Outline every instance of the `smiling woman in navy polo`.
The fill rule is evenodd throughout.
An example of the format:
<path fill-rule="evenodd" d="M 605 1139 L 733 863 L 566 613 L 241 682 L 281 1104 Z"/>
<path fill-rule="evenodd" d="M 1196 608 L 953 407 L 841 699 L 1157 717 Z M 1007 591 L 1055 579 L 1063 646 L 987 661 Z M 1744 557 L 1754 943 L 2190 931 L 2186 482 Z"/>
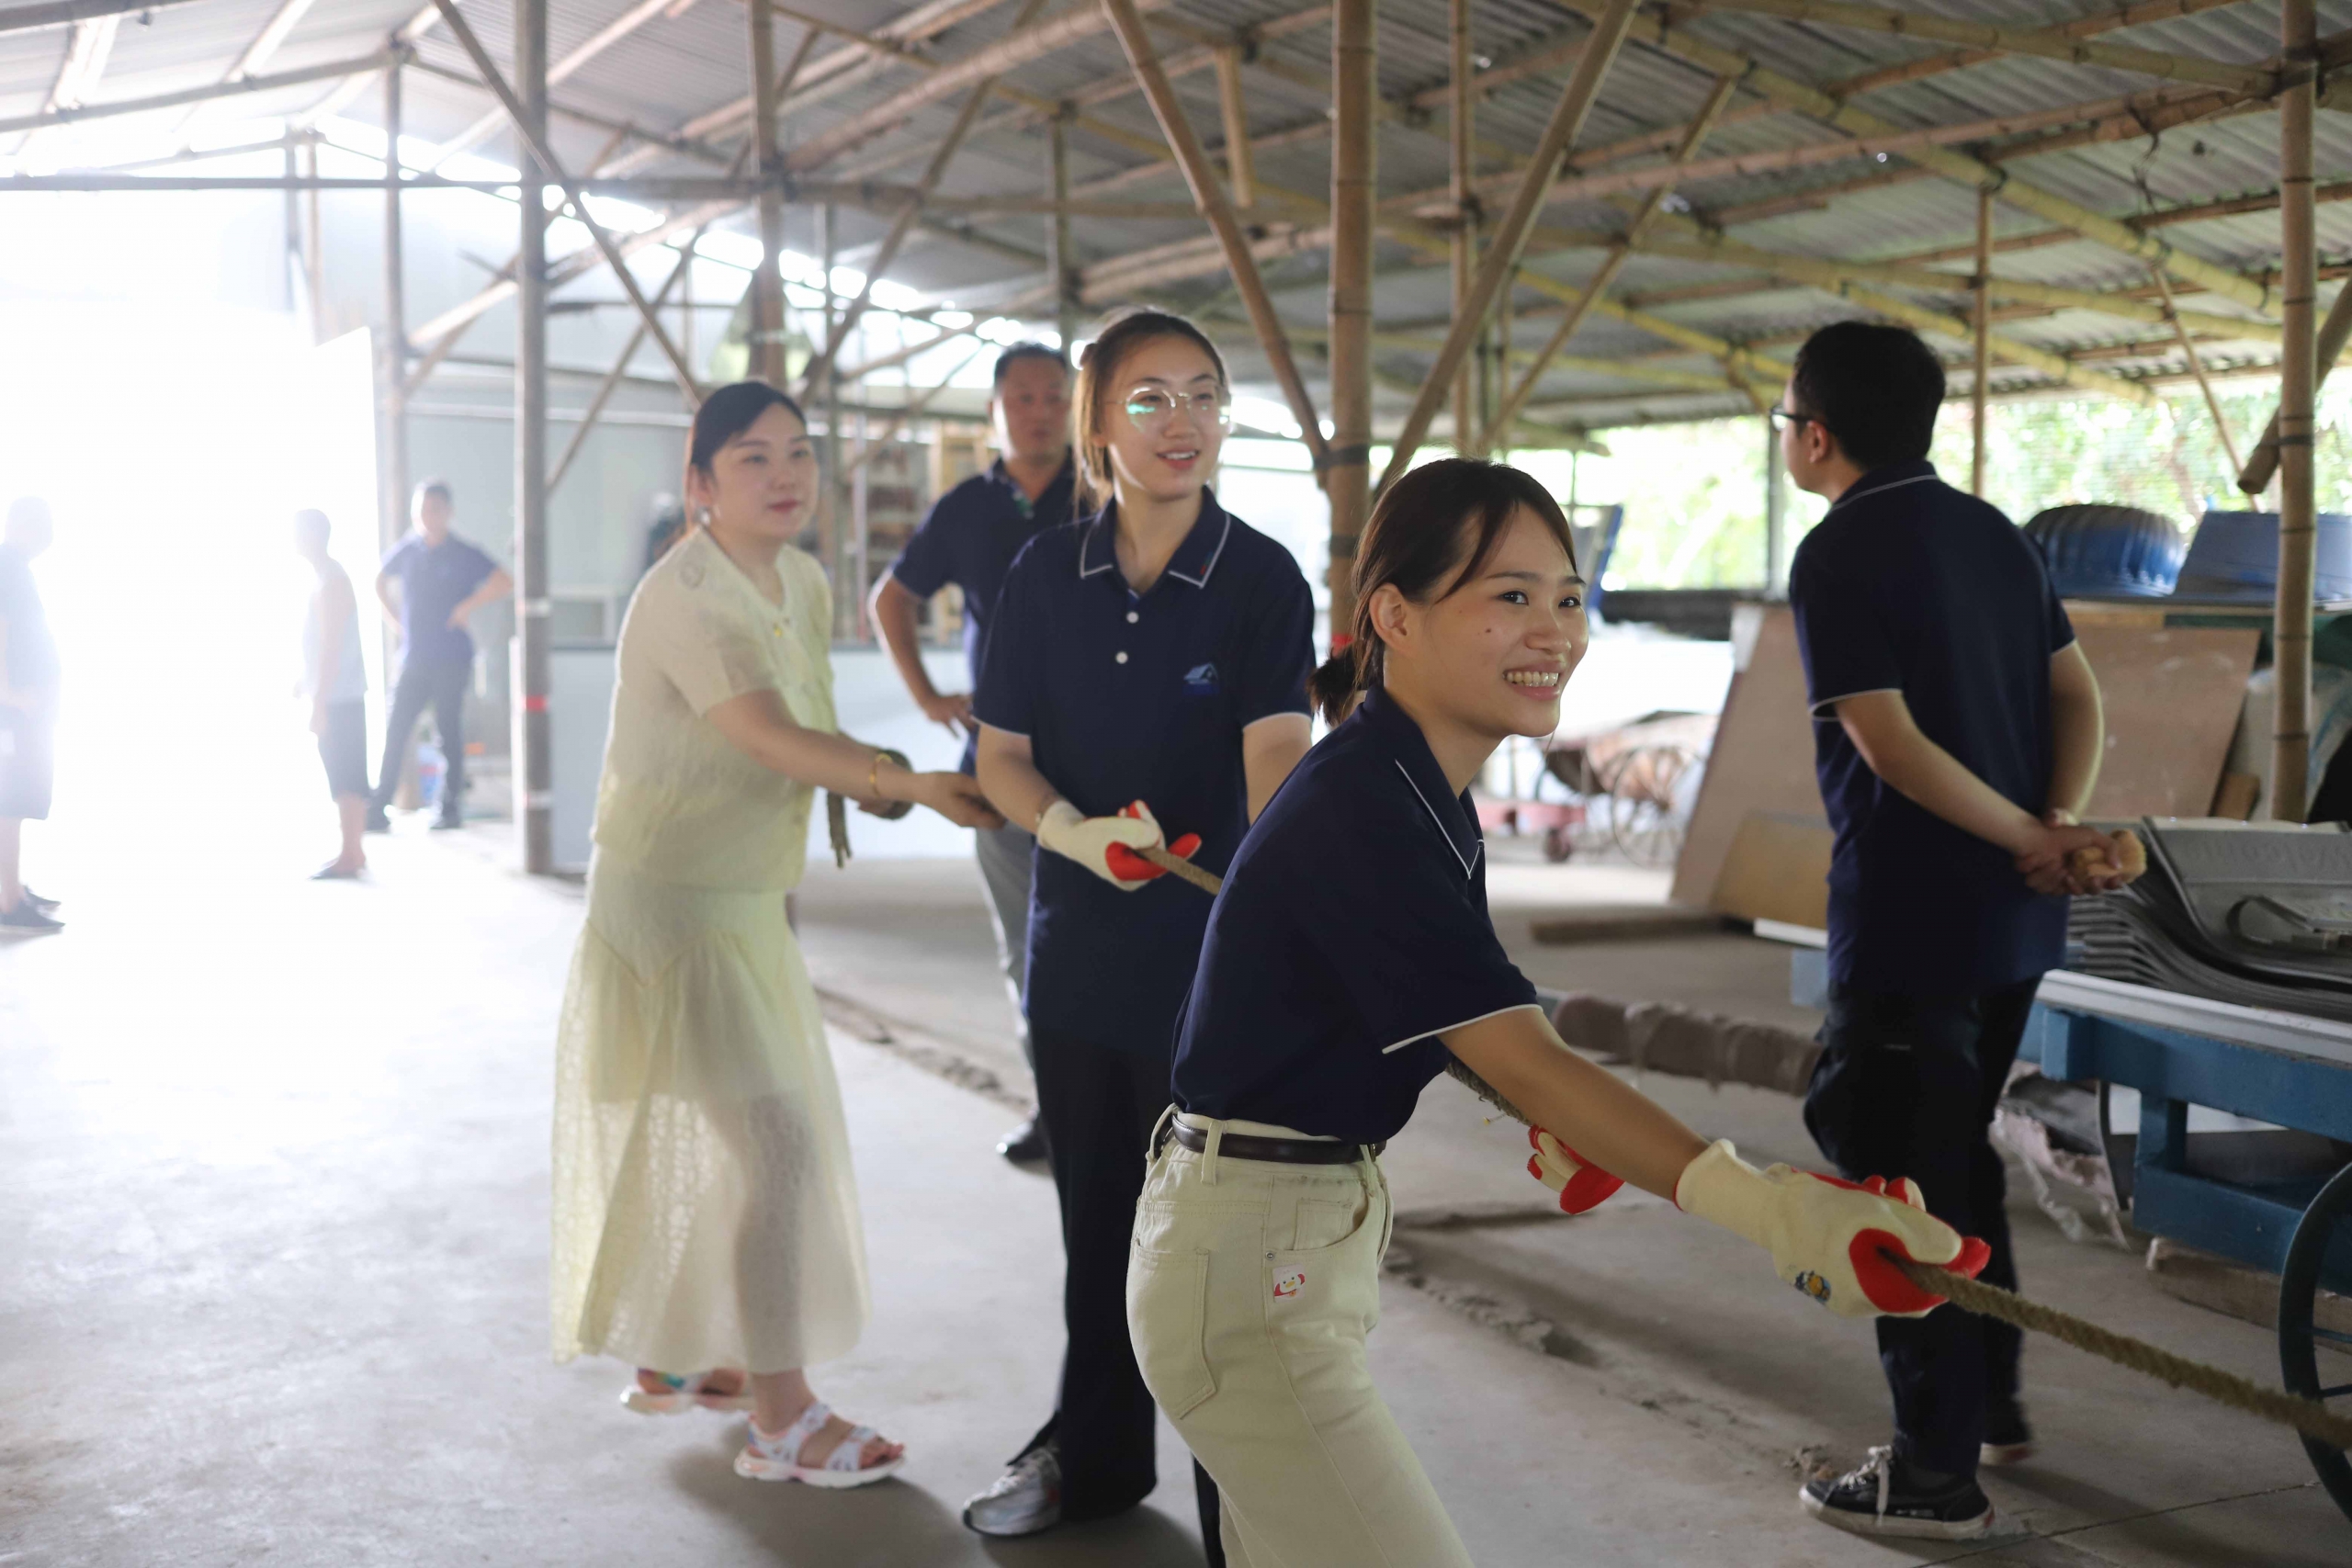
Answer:
<path fill-rule="evenodd" d="M 986 1534 L 1018 1535 L 1133 1507 L 1155 1484 L 1154 1412 L 1129 1344 L 1124 1302 L 1126 1249 L 1149 1131 L 1167 1100 L 1174 1028 L 1207 927 L 1210 901 L 1132 852 L 1162 845 L 1221 873 L 1256 815 L 1307 749 L 1313 606 L 1305 580 L 1286 549 L 1225 512 L 1206 488 L 1227 424 L 1226 369 L 1210 342 L 1182 318 L 1139 310 L 1110 321 L 1082 360 L 1074 401 L 1080 476 L 1098 513 L 1034 538 L 1012 565 L 997 606 L 975 705 L 979 783 L 1012 822 L 1036 829 L 1024 1005 L 1065 1233 L 1067 1350 L 1057 1412 L 1003 1477 L 967 1506 L 966 1523 Z M 1211 1562 L 1220 1562 L 1215 1491 L 1197 1477 Z"/>
<path fill-rule="evenodd" d="M 1723 1143 L 1708 1145 L 1621 1080 L 1565 1048 L 1492 930 L 1470 782 L 1506 737 L 1551 735 L 1563 686 L 1586 647 L 1582 593 L 1560 508 L 1533 479 L 1501 465 L 1450 458 L 1408 473 L 1384 495 L 1360 542 L 1352 643 L 1315 679 L 1325 712 L 1338 721 L 1248 833 L 1216 900 L 1178 1042 L 1172 1106 L 1136 1213 L 1127 1287 L 1132 1340 L 1148 1388 L 1222 1490 L 1222 1537 L 1233 1562 L 1343 1568 L 1375 1562 L 1466 1568 L 1471 1561 L 1418 1461 L 1371 1383 L 1365 1356 L 1390 1216 L 1379 1146 L 1400 1131 L 1451 1052 L 1544 1126 L 1531 1168 L 1574 1213 L 1600 1201 L 1625 1179 L 1769 1247 L 1782 1279 L 1847 1314 L 1924 1311 L 1937 1303 L 1854 1240 L 1867 1229 L 1918 1258 L 1973 1271 L 1961 1236 L 1905 1201 L 1781 1168 L 1757 1172 Z"/>

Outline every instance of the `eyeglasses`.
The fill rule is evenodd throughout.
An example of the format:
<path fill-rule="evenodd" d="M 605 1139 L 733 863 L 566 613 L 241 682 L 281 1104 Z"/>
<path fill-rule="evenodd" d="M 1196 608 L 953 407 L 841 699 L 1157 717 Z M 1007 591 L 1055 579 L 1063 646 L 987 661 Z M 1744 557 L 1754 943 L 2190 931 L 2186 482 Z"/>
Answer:
<path fill-rule="evenodd" d="M 1202 424 L 1224 430 L 1230 426 L 1230 412 L 1225 389 L 1181 394 L 1172 393 L 1164 389 L 1147 386 L 1132 389 L 1123 401 L 1125 412 L 1135 427 L 1147 435 L 1157 436 L 1171 423 L 1180 409 Z"/>
<path fill-rule="evenodd" d="M 1776 403 L 1768 410 L 1768 417 L 1775 430 L 1785 430 L 1792 426 L 1819 422 L 1816 417 L 1788 410 Z"/>

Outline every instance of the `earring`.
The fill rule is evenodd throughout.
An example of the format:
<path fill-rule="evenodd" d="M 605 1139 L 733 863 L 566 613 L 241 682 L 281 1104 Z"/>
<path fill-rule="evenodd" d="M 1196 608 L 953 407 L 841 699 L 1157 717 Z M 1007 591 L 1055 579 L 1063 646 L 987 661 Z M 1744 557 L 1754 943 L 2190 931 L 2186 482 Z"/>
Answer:
<path fill-rule="evenodd" d="M 713 515 L 712 509 L 706 505 L 697 508 L 695 514 L 695 522 L 699 525 L 707 527 L 711 524 Z"/>

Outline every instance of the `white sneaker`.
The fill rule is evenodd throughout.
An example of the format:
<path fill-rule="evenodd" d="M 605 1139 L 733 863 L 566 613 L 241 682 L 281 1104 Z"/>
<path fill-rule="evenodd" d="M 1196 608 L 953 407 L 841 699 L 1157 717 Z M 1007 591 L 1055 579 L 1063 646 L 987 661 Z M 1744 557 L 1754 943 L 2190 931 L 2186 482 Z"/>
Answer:
<path fill-rule="evenodd" d="M 962 1515 L 966 1526 L 976 1532 L 993 1537 L 1021 1537 L 1046 1530 L 1061 1522 L 1061 1476 L 1057 1446 L 1049 1442 L 1023 1454 L 990 1487 L 968 1499 Z"/>

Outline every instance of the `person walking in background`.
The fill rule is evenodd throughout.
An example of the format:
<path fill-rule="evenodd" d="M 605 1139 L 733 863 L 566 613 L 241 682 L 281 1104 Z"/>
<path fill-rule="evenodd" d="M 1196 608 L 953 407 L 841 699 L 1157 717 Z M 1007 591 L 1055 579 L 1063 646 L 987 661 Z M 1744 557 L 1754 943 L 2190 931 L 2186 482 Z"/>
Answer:
<path fill-rule="evenodd" d="M 59 671 L 56 649 L 29 566 L 53 541 L 53 522 L 48 502 L 37 497 L 21 497 L 11 504 L 0 540 L 0 934 L 44 934 L 63 930 L 53 915 L 58 902 L 37 895 L 21 881 L 21 838 L 24 821 L 46 819 L 51 805 Z"/>
<path fill-rule="evenodd" d="M 977 733 L 969 694 L 938 692 L 922 661 L 918 621 L 923 603 L 951 582 L 961 590 L 964 603 L 964 644 L 969 682 L 977 687 L 1000 590 L 1015 556 L 1035 535 L 1069 521 L 1076 474 L 1070 453 L 1069 365 L 1063 352 L 1034 342 L 1009 346 L 997 359 L 989 416 L 1001 456 L 986 472 L 968 478 L 938 499 L 902 553 L 874 588 L 870 606 L 876 628 L 910 693 L 928 717 L 966 739 L 960 771 L 974 773 Z M 1012 997 L 1021 1047 L 1035 1074 L 1034 1054 L 1022 1006 L 1034 838 L 1024 826 L 1010 823 L 975 835 L 977 858 L 989 897 L 1001 964 Z M 1018 1163 L 1046 1157 L 1041 1119 L 1035 1115 L 999 1142 L 999 1153 Z"/>
<path fill-rule="evenodd" d="M 869 1315 L 867 1276 L 848 1135 L 824 1022 L 785 908 L 801 877 L 816 787 L 861 802 L 915 801 L 967 828 L 998 822 L 974 781 L 955 773 L 922 773 L 838 732 L 830 661 L 831 596 L 820 564 L 790 545 L 816 507 L 820 479 L 801 410 L 766 382 L 742 381 L 713 391 L 694 416 L 685 490 L 695 522 L 638 586 L 619 637 L 611 725 L 598 794 L 586 911 L 560 1021 L 552 1158 L 551 1314 L 556 1358 L 609 1354 L 638 1369 L 622 1399 L 643 1415 L 750 1409 L 752 1427 L 734 1466 L 746 1478 L 850 1488 L 897 1471 L 900 1447 L 835 1416 L 809 1387 L 805 1369 L 853 1348 Z"/>
<path fill-rule="evenodd" d="M 369 793 L 365 750 L 365 674 L 360 646 L 356 594 L 347 572 L 328 554 L 329 519 L 321 510 L 304 509 L 295 514 L 295 547 L 318 578 L 307 604 L 303 636 L 303 677 L 300 694 L 310 701 L 309 720 L 339 816 L 340 845 L 337 855 L 311 874 L 318 880 L 356 878 L 367 866 L 362 833 Z"/>
<path fill-rule="evenodd" d="M 390 831 L 385 810 L 399 784 L 413 728 L 428 703 L 433 708 L 446 762 L 436 829 L 460 829 L 465 784 L 464 698 L 472 678 L 474 647 L 467 625 L 473 613 L 512 592 L 512 577 L 478 547 L 451 534 L 454 507 L 450 486 L 437 479 L 418 486 L 413 502 L 414 528 L 386 553 L 374 587 L 385 613 L 401 630 L 401 671 L 392 694 L 379 776 L 366 816 L 367 831 Z"/>
<path fill-rule="evenodd" d="M 2113 865 L 2106 835 L 2077 824 L 2098 774 L 2104 731 L 2098 682 L 2032 546 L 2000 511 L 1942 482 L 1927 458 L 1946 379 L 1937 356 L 1908 329 L 1841 321 L 1807 339 L 1774 418 L 1790 478 L 1832 505 L 1794 555 L 1789 586 L 1813 718 L 1819 786 L 1835 836 L 1827 909 L 1828 1010 L 1804 1116 L 1818 1145 L 1848 1179 L 1910 1177 L 1924 1188 L 1931 1213 L 1991 1246 L 1984 1280 L 2016 1290 L 2001 1160 L 1987 1137 L 2042 974 L 2063 962 L 2069 894 L 2111 890 L 2124 877 L 2070 871 L 2070 856 L 2087 848 Z M 1876 1325 L 1883 1366 L 1894 1396 L 1895 1436 L 1850 1473 L 1805 1483 L 1800 1501 L 1817 1518 L 1856 1533 L 1972 1540 L 1993 1528 L 1994 1507 L 1975 1481 L 1978 1464 L 2017 1462 L 2031 1451 L 2019 1391 L 2019 1331 L 1951 1309 Z"/>

